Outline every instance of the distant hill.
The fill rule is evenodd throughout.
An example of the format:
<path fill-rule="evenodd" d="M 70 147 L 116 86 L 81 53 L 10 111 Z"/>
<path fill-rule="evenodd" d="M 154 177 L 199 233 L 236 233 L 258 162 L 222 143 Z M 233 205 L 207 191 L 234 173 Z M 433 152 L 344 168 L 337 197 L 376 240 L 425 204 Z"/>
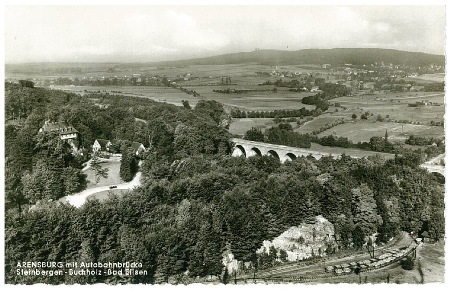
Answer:
<path fill-rule="evenodd" d="M 401 51 L 389 49 L 367 48 L 338 48 L 334 49 L 307 49 L 295 51 L 269 50 L 262 50 L 250 52 L 246 52 L 234 53 L 202 58 L 174 61 L 159 62 L 153 63 L 162 66 L 212 65 L 234 64 L 245 63 L 257 63 L 265 65 L 291 65 L 314 64 L 326 64 L 339 65 L 348 64 L 359 65 L 384 62 L 386 64 L 392 63 L 401 65 L 422 66 L 432 64 L 445 65 L 445 57 L 442 55 L 437 55 L 414 52 Z"/>
<path fill-rule="evenodd" d="M 445 57 L 442 55 L 437 55 L 414 52 L 401 51 L 389 49 L 367 48 L 337 48 L 335 49 L 307 49 L 295 51 L 273 50 L 262 50 L 247 52 L 234 53 L 201 58 L 171 61 L 156 62 L 124 63 L 117 62 L 113 63 L 96 62 L 82 63 L 34 63 L 12 64 L 5 64 L 5 70 L 6 76 L 13 74 L 23 74 L 27 75 L 34 74 L 54 74 L 58 75 L 65 74 L 69 75 L 76 74 L 84 74 L 90 72 L 106 72 L 112 68 L 117 67 L 121 69 L 138 70 L 147 67 L 172 67 L 196 65 L 216 65 L 237 64 L 254 63 L 264 65 L 302 65 L 321 64 L 342 65 L 346 64 L 359 65 L 368 65 L 375 62 L 389 64 L 389 63 L 401 65 L 422 66 L 433 64 L 445 66 Z"/>

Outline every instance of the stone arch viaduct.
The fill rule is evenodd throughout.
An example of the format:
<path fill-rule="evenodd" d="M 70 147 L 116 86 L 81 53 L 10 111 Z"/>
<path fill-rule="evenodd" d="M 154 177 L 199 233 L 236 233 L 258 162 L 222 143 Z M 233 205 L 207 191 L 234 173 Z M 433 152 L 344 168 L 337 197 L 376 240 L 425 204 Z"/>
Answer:
<path fill-rule="evenodd" d="M 298 157 L 312 155 L 314 158 L 319 159 L 324 156 L 331 156 L 336 159 L 342 155 L 337 154 L 333 154 L 320 152 L 306 149 L 266 143 L 246 140 L 237 138 L 233 138 L 232 141 L 234 144 L 234 148 L 232 156 L 237 157 L 244 156 L 248 158 L 249 157 L 258 155 L 261 156 L 265 155 L 272 156 L 279 159 L 283 163 L 287 161 L 292 161 Z M 436 172 L 441 174 L 441 175 L 445 176 L 445 167 L 443 166 L 425 163 L 420 166 L 427 169 L 430 172 Z"/>
<path fill-rule="evenodd" d="M 279 159 L 283 163 L 286 161 L 292 161 L 298 157 L 312 155 L 314 158 L 319 159 L 324 156 L 330 156 L 330 154 L 311 150 L 280 145 L 271 144 L 246 140 L 237 138 L 231 139 L 234 144 L 234 148 L 232 156 L 237 157 L 242 156 L 249 157 L 257 155 L 261 156 L 265 155 L 272 156 Z M 336 154 L 335 154 L 331 154 L 335 159 L 341 156 Z"/>

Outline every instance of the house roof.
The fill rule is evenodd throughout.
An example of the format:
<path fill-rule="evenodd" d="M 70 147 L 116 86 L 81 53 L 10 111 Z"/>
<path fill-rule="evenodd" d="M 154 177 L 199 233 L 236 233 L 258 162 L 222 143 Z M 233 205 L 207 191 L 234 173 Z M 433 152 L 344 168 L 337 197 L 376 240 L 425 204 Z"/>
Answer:
<path fill-rule="evenodd" d="M 106 145 L 111 141 L 102 139 L 98 139 L 96 140 L 102 148 L 105 147 L 106 147 Z"/>
<path fill-rule="evenodd" d="M 145 148 L 142 143 L 136 142 L 132 142 L 131 144 L 131 148 L 136 151 L 142 146 L 145 150 Z"/>
<path fill-rule="evenodd" d="M 59 131 L 61 135 L 62 134 L 65 134 L 78 133 L 78 132 L 73 126 L 65 124 L 66 123 L 56 122 L 52 122 L 46 121 L 41 129 L 41 131 L 48 132 Z"/>

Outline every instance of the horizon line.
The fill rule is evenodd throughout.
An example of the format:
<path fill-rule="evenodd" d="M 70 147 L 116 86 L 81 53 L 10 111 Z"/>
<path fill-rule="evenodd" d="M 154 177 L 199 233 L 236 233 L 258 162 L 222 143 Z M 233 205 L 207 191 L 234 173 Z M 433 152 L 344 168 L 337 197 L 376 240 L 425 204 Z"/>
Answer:
<path fill-rule="evenodd" d="M 45 61 L 23 62 L 7 62 L 6 59 L 4 65 L 16 65 L 49 64 L 113 64 L 141 64 L 145 63 L 149 64 L 154 63 L 171 62 L 192 60 L 208 58 L 236 54 L 245 53 L 249 53 L 261 51 L 270 51 L 289 52 L 293 52 L 311 50 L 328 50 L 351 49 L 363 49 L 386 50 L 402 52 L 413 53 L 417 53 L 436 56 L 440 56 L 445 57 L 445 52 L 442 54 L 437 54 L 429 53 L 418 51 L 413 51 L 394 49 L 390 48 L 372 47 L 336 47 L 334 48 L 309 48 L 293 50 L 284 49 L 255 49 L 251 51 L 245 51 L 225 53 L 218 54 L 207 56 L 176 59 L 157 61 L 91 61 Z"/>

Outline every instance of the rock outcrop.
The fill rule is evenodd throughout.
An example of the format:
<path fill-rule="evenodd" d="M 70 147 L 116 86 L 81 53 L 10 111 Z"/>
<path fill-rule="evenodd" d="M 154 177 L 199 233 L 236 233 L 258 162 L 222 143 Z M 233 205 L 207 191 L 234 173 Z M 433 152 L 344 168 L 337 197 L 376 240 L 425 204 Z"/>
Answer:
<path fill-rule="evenodd" d="M 292 261 L 303 260 L 315 256 L 326 256 L 326 248 L 334 246 L 334 226 L 326 219 L 322 216 L 315 216 L 315 223 L 311 224 L 303 223 L 298 226 L 293 226 L 271 241 L 264 241 L 262 247 L 256 251 L 258 253 L 262 253 L 264 252 L 269 253 L 269 251 L 272 246 L 279 252 L 279 250 L 285 250 L 287 253 L 287 260 Z"/>

